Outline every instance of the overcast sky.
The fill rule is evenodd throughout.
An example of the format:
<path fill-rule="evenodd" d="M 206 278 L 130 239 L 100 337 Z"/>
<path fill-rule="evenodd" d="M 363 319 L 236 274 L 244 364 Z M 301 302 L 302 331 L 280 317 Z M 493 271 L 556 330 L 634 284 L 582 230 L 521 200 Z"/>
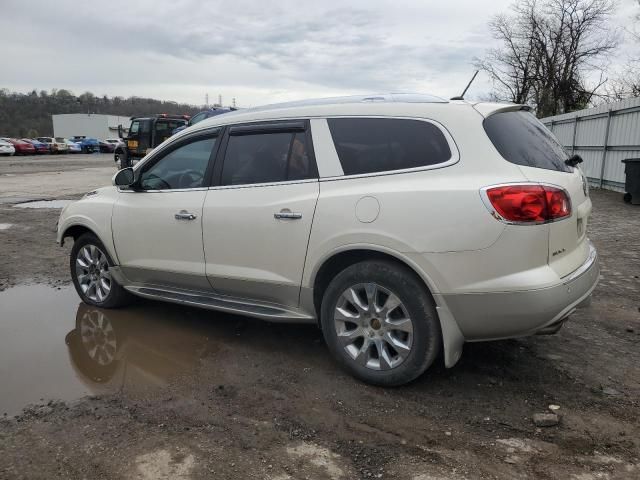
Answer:
<path fill-rule="evenodd" d="M 226 105 L 235 97 L 239 106 L 252 106 L 279 101 L 344 94 L 399 91 L 422 92 L 448 97 L 460 93 L 473 72 L 472 58 L 481 55 L 493 43 L 486 24 L 492 15 L 506 11 L 513 0 L 428 0 L 359 1 L 355 0 L 292 1 L 118 0 L 99 1 L 65 0 L 1 0 L 0 31 L 0 87 L 21 91 L 36 89 L 66 88 L 77 94 L 90 91 L 98 95 L 141 96 L 203 104 L 207 92 L 212 104 L 221 94 Z M 626 26 L 638 8 L 636 0 L 620 0 L 616 25 Z M 484 96 L 491 89 L 488 81 L 481 73 L 467 98 Z M 613 59 L 613 67 L 621 63 L 623 59 Z"/>

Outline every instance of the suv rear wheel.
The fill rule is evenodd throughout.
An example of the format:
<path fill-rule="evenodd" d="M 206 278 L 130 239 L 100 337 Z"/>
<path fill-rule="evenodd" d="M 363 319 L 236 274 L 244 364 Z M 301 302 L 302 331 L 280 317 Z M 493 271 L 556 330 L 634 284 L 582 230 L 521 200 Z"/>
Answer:
<path fill-rule="evenodd" d="M 74 242 L 70 257 L 70 267 L 72 279 L 77 292 L 83 301 L 90 305 L 107 308 L 116 308 L 130 303 L 131 295 L 121 286 L 115 280 L 108 269 L 114 265 L 107 253 L 106 249 L 100 240 L 92 233 L 85 233 Z"/>
<path fill-rule="evenodd" d="M 411 381 L 423 373 L 433 362 L 441 349 L 441 330 L 433 302 L 421 281 L 410 269 L 394 263 L 385 261 L 365 261 L 350 266 L 337 275 L 329 285 L 323 297 L 321 309 L 321 320 L 324 337 L 333 355 L 347 371 L 365 382 L 383 386 L 397 386 Z"/>

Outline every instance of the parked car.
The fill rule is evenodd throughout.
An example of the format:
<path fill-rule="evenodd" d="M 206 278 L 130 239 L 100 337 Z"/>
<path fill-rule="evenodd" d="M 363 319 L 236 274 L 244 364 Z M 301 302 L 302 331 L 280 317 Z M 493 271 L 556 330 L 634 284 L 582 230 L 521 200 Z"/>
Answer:
<path fill-rule="evenodd" d="M 10 156 L 15 154 L 15 147 L 10 142 L 0 139 L 0 155 L 6 156 Z"/>
<path fill-rule="evenodd" d="M 65 144 L 67 145 L 67 149 L 69 153 L 80 153 L 82 152 L 82 148 L 80 144 L 76 142 L 74 142 L 68 139 L 65 139 Z"/>
<path fill-rule="evenodd" d="M 50 147 L 50 153 L 66 153 L 68 150 L 68 148 L 64 138 L 62 137 L 38 137 L 37 140 L 44 143 L 48 144 Z"/>
<path fill-rule="evenodd" d="M 73 141 L 79 144 L 81 149 L 82 153 L 91 153 L 100 152 L 100 143 L 97 139 L 93 138 L 81 137 L 73 137 Z"/>
<path fill-rule="evenodd" d="M 99 140 L 99 148 L 101 153 L 113 153 L 116 147 L 117 146 L 113 144 L 105 141 Z"/>
<path fill-rule="evenodd" d="M 34 139 L 23 138 L 22 141 L 29 143 L 34 146 L 35 150 L 37 154 L 47 154 L 51 153 L 51 150 L 50 145 L 47 144 Z"/>
<path fill-rule="evenodd" d="M 103 140 L 106 142 L 114 145 L 115 146 L 121 145 L 123 144 L 123 140 L 119 138 L 110 138 Z"/>
<path fill-rule="evenodd" d="M 188 121 L 186 125 L 179 126 L 172 131 L 172 134 L 175 134 L 191 126 L 196 124 L 205 119 L 222 114 L 237 110 L 233 108 L 215 107 L 207 110 L 202 111 L 191 117 Z"/>
<path fill-rule="evenodd" d="M 3 140 L 13 145 L 15 150 L 15 155 L 35 155 L 36 151 L 35 147 L 30 143 L 26 142 L 22 140 L 11 138 L 0 138 L 0 140 Z"/>
<path fill-rule="evenodd" d="M 206 120 L 170 139 L 131 168 L 122 169 L 113 177 L 114 186 L 97 189 L 61 211 L 56 240 L 74 237 L 70 273 L 79 296 L 87 304 L 107 308 L 125 305 L 133 295 L 279 321 L 318 322 L 331 353 L 344 368 L 363 381 L 386 386 L 403 384 L 422 374 L 442 352 L 445 366 L 452 367 L 461 356 L 464 342 L 556 333 L 576 308 L 586 305 L 599 277 L 598 255 L 586 235 L 592 206 L 585 177 L 550 132 L 523 105 L 446 101 L 432 96 L 393 95 L 308 101 L 247 110 Z"/>

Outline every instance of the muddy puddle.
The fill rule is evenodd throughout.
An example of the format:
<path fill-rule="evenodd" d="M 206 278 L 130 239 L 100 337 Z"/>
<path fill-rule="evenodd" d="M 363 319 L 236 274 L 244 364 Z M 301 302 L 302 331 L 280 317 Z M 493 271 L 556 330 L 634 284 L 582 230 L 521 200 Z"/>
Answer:
<path fill-rule="evenodd" d="M 75 201 L 73 200 L 42 200 L 38 201 L 30 201 L 22 203 L 15 204 L 14 207 L 17 208 L 42 209 L 44 208 L 53 209 L 61 209 Z"/>
<path fill-rule="evenodd" d="M 227 329 L 233 327 L 216 313 L 155 302 L 139 302 L 128 308 L 112 310 L 99 309 L 81 303 L 73 287 L 59 289 L 40 285 L 28 285 L 11 288 L 0 293 L 0 415 L 12 416 L 18 413 L 28 404 L 57 400 L 71 401 L 87 395 L 122 392 L 126 393 L 164 387 L 175 378 L 196 373 L 202 358 L 218 350 L 221 341 L 215 337 L 222 324 Z"/>

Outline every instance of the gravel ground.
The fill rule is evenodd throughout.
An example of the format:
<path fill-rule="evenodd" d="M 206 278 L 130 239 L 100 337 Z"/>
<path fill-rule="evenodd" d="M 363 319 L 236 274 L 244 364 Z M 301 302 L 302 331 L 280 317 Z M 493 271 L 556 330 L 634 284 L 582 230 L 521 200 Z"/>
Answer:
<path fill-rule="evenodd" d="M 640 473 L 640 208 L 622 203 L 620 194 L 592 189 L 594 211 L 589 233 L 601 256 L 603 276 L 589 308 L 578 311 L 558 335 L 467 345 L 459 365 L 448 370 L 437 364 L 409 386 L 389 390 L 363 385 L 339 370 L 329 356 L 319 331 L 311 326 L 272 325 L 247 318 L 143 301 L 124 310 L 102 311 L 82 305 L 68 285 L 68 246 L 62 249 L 54 243 L 57 210 L 17 209 L 9 203 L 0 204 L 0 223 L 13 225 L 0 231 L 0 321 L 10 326 L 15 317 L 24 322 L 24 343 L 2 346 L 13 330 L 0 334 L 0 381 L 6 385 L 39 386 L 37 402 L 0 420 L 0 478 L 265 478 L 282 480 L 292 478 L 391 478 L 421 480 L 495 478 L 639 479 Z M 83 350 L 83 328 L 89 318 L 93 325 L 110 325 L 115 354 L 96 363 Z M 559 405 L 559 424 L 547 427 L 535 426 L 532 416 L 550 412 L 549 405 Z M 64 367 L 53 373 L 54 355 L 45 353 L 50 346 L 64 353 Z M 3 353 L 22 356 L 19 361 L 4 360 Z M 47 334 L 59 325 L 63 321 L 62 334 Z M 9 389 L 3 396 L 16 398 Z"/>
<path fill-rule="evenodd" d="M 113 154 L 95 154 L 56 155 L 0 157 L 0 203 L 16 203 L 22 201 L 46 198 L 77 197 L 97 187 L 111 184 L 111 178 L 116 171 Z"/>

